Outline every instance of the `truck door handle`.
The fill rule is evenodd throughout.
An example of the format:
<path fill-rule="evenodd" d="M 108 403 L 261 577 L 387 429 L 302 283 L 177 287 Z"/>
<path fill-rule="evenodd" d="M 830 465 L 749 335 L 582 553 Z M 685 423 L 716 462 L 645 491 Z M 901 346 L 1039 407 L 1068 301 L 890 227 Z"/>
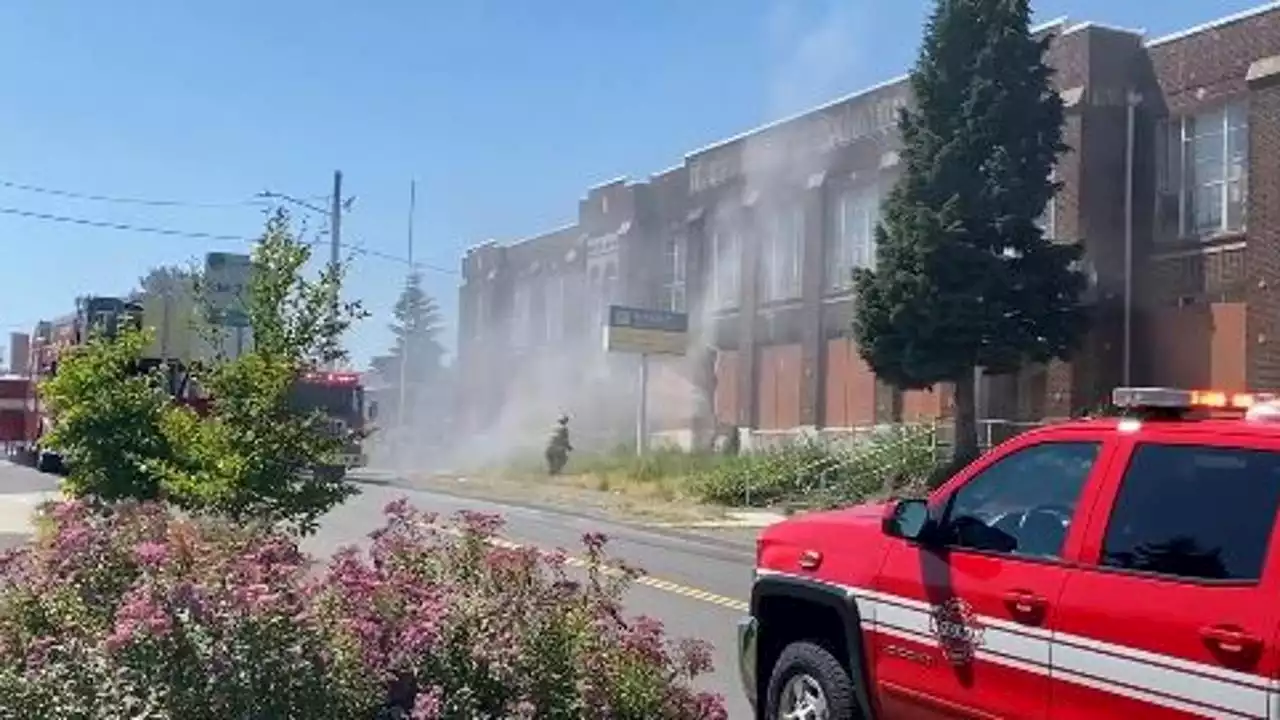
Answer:
<path fill-rule="evenodd" d="M 1010 590 L 1004 594 L 1003 598 L 1006 605 L 1014 614 L 1026 617 L 1036 616 L 1043 612 L 1047 605 L 1046 599 L 1029 591 L 1023 590 Z"/>
<path fill-rule="evenodd" d="M 1223 652 L 1235 655 L 1250 653 L 1257 650 L 1261 645 L 1260 639 L 1238 628 L 1231 626 L 1217 625 L 1202 628 L 1200 632 L 1205 642 Z"/>

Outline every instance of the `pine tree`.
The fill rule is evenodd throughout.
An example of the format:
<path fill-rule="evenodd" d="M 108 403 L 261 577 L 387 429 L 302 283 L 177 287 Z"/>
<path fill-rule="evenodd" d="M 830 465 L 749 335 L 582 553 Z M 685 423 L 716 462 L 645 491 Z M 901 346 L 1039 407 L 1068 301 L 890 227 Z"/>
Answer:
<path fill-rule="evenodd" d="M 909 80 L 915 103 L 899 115 L 904 173 L 885 202 L 883 223 L 877 230 L 877 267 L 856 272 L 857 303 L 853 328 L 860 354 L 880 377 L 902 389 L 926 388 L 943 381 L 955 384 L 955 460 L 971 459 L 977 452 L 973 371 L 979 366 L 993 373 L 1009 373 L 1026 364 L 1067 357 L 1086 331 L 1087 314 L 1079 302 L 1085 279 L 1074 269 L 1080 247 L 1046 240 L 1036 221 L 1057 189 L 1049 177 L 1059 155 L 1067 150 L 1062 140 L 1063 106 L 1052 85 L 1052 71 L 1042 59 L 1049 40 L 1031 36 L 1029 0 L 939 0 L 926 26 L 920 55 Z"/>
<path fill-rule="evenodd" d="M 407 408 L 413 408 L 423 389 L 439 378 L 444 350 L 438 338 L 442 330 L 442 319 L 437 302 L 423 289 L 423 278 L 420 272 L 411 272 L 393 310 L 395 322 L 389 326 L 396 340 L 385 366 L 388 381 L 398 387 L 401 381 L 401 358 L 408 356 L 403 375 Z"/>

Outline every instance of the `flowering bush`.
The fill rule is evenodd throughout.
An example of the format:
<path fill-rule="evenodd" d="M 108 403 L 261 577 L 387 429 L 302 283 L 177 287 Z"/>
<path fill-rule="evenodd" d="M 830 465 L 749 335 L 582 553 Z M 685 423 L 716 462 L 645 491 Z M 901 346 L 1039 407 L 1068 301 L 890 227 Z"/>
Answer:
<path fill-rule="evenodd" d="M 402 500 L 388 506 L 386 526 L 374 534 L 368 553 L 346 549 L 321 566 L 302 553 L 291 536 L 263 527 L 238 527 L 216 520 L 177 517 L 159 503 L 129 503 L 103 507 L 72 500 L 49 506 L 35 542 L 7 554 L 0 563 L 0 718 L 75 720 L 277 718 L 352 720 L 513 718 L 719 720 L 726 717 L 720 698 L 692 690 L 692 680 L 710 669 L 710 648 L 698 641 L 670 641 L 654 619 L 623 619 L 620 600 L 635 571 L 608 562 L 603 536 L 587 535 L 581 574 L 563 556 L 497 546 L 492 541 L 502 522 L 494 517 L 464 512 L 448 525 L 414 511 Z"/>

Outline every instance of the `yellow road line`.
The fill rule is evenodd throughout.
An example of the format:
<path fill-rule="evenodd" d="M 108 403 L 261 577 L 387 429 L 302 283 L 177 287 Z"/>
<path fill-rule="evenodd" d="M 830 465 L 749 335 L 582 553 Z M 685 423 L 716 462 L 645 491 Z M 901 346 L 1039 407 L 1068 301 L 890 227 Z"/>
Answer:
<path fill-rule="evenodd" d="M 655 589 L 672 594 L 697 600 L 743 613 L 749 610 L 748 604 L 743 601 L 645 574 L 634 579 L 635 584 Z M 487 543 L 494 547 L 510 550 L 521 550 L 527 546 L 500 538 L 490 538 Z M 590 566 L 588 562 L 575 556 L 565 556 L 564 561 L 567 566 L 584 569 Z M 444 533 L 459 537 L 460 532 L 452 528 L 443 528 Z M 537 551 L 545 554 L 549 552 L 536 547 Z M 608 568 L 607 572 L 616 573 L 616 569 Z"/>

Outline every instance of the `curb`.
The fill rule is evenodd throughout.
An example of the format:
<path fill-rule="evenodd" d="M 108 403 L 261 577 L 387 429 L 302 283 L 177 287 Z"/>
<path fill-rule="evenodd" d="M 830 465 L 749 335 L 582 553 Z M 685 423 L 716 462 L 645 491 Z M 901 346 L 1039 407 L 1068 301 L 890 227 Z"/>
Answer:
<path fill-rule="evenodd" d="M 709 529 L 705 526 L 692 526 L 687 523 L 646 523 L 642 521 L 620 519 L 606 514 L 527 500 L 513 500 L 488 498 L 441 487 L 424 487 L 407 482 L 402 478 L 388 480 L 378 479 L 348 478 L 353 483 L 440 494 L 457 499 L 477 501 L 575 518 L 596 521 L 640 532 L 646 532 L 685 541 L 738 552 L 755 553 L 755 541 L 710 536 L 686 530 L 695 527 Z M 710 529 L 737 529 L 750 530 L 754 528 L 737 525 L 724 525 Z"/>

